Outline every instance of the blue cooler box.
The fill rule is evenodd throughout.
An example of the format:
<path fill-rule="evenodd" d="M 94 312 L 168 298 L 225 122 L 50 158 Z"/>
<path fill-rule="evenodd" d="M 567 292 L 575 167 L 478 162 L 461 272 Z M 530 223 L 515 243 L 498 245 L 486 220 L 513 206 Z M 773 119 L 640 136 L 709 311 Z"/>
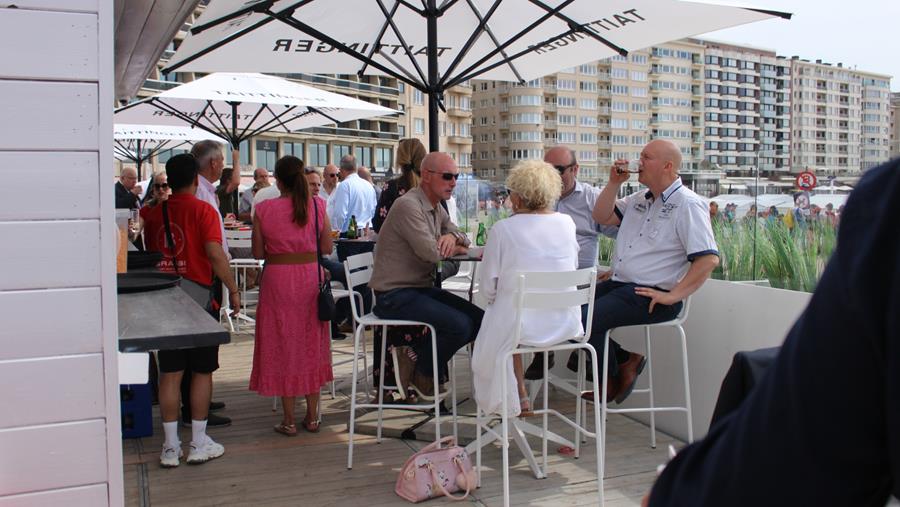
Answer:
<path fill-rule="evenodd" d="M 147 437 L 153 435 L 151 389 L 149 384 L 120 385 L 121 421 L 123 438 L 136 438 Z"/>

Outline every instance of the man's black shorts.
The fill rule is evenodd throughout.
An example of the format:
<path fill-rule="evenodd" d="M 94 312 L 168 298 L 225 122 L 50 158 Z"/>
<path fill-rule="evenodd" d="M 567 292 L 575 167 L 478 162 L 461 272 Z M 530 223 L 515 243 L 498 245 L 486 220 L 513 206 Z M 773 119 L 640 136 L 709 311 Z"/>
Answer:
<path fill-rule="evenodd" d="M 158 353 L 158 360 L 160 371 L 164 373 L 171 373 L 188 370 L 195 373 L 212 373 L 218 369 L 218 353 L 219 345 L 186 349 L 166 350 L 160 350 Z"/>

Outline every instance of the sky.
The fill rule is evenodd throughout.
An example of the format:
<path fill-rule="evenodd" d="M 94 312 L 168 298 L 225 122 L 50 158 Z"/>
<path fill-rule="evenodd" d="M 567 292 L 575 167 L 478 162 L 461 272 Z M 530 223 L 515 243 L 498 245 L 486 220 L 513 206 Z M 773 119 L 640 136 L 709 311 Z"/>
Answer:
<path fill-rule="evenodd" d="M 817 58 L 833 64 L 840 62 L 846 67 L 894 76 L 890 84 L 893 91 L 900 91 L 900 0 L 749 0 L 740 2 L 729 0 L 695 0 L 702 2 L 754 7 L 793 13 L 792 20 L 774 19 L 704 34 L 699 37 L 776 50 L 777 55 L 789 57 L 795 55 L 814 62 Z"/>

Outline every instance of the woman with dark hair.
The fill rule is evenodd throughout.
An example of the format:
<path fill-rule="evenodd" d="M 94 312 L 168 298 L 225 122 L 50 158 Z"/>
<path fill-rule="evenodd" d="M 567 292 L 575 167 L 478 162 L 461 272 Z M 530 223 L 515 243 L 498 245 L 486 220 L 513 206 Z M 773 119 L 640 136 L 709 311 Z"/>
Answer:
<path fill-rule="evenodd" d="M 373 221 L 373 228 L 377 233 L 383 224 L 394 201 L 407 191 L 418 186 L 420 171 L 419 167 L 427 152 L 423 144 L 418 139 L 408 138 L 399 141 L 397 153 L 397 164 L 401 172 L 399 176 L 389 181 L 382 193 L 377 205 Z"/>
<path fill-rule="evenodd" d="M 257 205 L 253 218 L 252 251 L 254 257 L 265 261 L 257 310 L 254 358 L 249 388 L 265 396 L 278 396 L 282 397 L 283 421 L 275 427 L 275 432 L 294 437 L 297 432 L 294 407 L 297 396 L 306 396 L 306 414 L 300 425 L 309 432 L 318 432 L 321 419 L 319 413 L 319 393 L 321 386 L 333 379 L 329 348 L 327 323 L 319 320 L 317 314 L 318 279 L 322 274 L 318 262 L 317 245 L 324 255 L 330 253 L 333 247 L 325 201 L 311 194 L 304 173 L 304 162 L 294 156 L 285 156 L 277 161 L 275 167 L 276 186 L 281 193 L 279 198 L 263 201 Z"/>

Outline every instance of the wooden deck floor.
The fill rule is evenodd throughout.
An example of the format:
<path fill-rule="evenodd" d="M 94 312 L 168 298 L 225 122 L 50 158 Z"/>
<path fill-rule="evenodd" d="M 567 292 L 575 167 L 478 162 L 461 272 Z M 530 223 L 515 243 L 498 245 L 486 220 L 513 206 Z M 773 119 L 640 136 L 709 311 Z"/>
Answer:
<path fill-rule="evenodd" d="M 406 505 L 406 501 L 395 495 L 393 489 L 400 465 L 425 442 L 385 438 L 379 445 L 371 435 L 356 435 L 353 470 L 346 469 L 349 390 L 332 400 L 329 394 L 323 394 L 323 427 L 318 434 L 303 433 L 291 439 L 271 430 L 281 417 L 272 411 L 271 398 L 261 397 L 247 390 L 253 347 L 252 335 L 234 335 L 234 341 L 220 349 L 220 369 L 215 375 L 215 399 L 228 404 L 223 414 L 233 418 L 232 427 L 212 429 L 209 434 L 226 448 L 225 456 L 203 465 L 163 469 L 157 465 L 162 439 L 157 410 L 154 406 L 154 436 L 123 441 L 126 500 L 127 506 L 205 506 L 210 505 L 299 506 Z M 648 427 L 616 414 L 609 418 L 605 490 L 607 506 L 637 506 L 653 481 L 656 466 L 665 461 L 667 444 L 682 445 L 660 432 L 657 449 L 650 449 Z M 584 445 L 580 460 L 560 454 L 552 443 L 549 448 L 549 473 L 547 479 L 535 480 L 515 447 L 511 452 L 511 505 L 596 505 L 596 470 L 592 439 Z M 463 503 L 485 506 L 502 505 L 501 454 L 498 445 L 485 447 L 482 486 Z M 395 427 L 423 419 L 421 415 L 388 411 L 388 425 Z M 575 403 L 553 392 L 554 407 L 568 413 Z M 473 414 L 475 405 L 470 401 L 460 406 L 460 414 Z M 190 436 L 190 428 L 179 429 L 186 450 Z M 462 417 L 461 440 L 473 433 Z M 469 394 L 468 383 L 461 382 L 461 398 Z M 338 377 L 349 373 L 349 364 L 337 369 Z M 531 441 L 536 455 L 540 454 L 540 440 Z M 451 503 L 445 499 L 430 501 L 429 505 Z M 337 341 L 337 347 L 349 348 L 349 341 Z M 464 364 L 457 378 L 467 378 Z M 444 423 L 442 432 L 450 432 L 450 423 Z M 430 425 L 425 425 L 419 433 L 424 434 Z M 563 427 L 551 424 L 562 433 Z"/>

